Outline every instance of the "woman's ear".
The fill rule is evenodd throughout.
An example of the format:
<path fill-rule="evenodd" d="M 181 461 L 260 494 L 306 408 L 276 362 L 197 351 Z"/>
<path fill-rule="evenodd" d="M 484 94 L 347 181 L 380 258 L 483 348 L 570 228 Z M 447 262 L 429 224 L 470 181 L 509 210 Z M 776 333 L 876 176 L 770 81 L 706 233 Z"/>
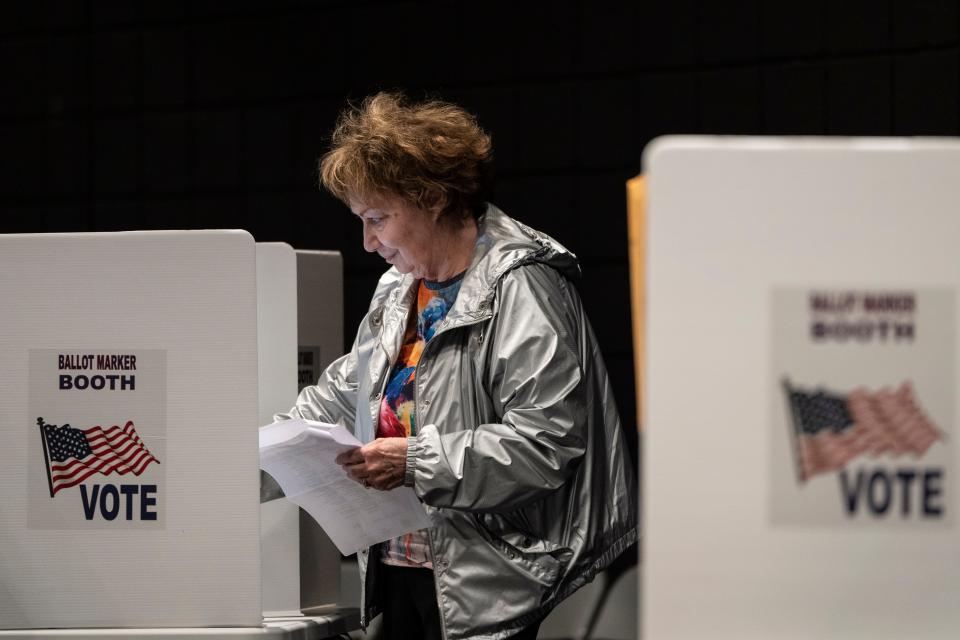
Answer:
<path fill-rule="evenodd" d="M 444 215 L 444 211 L 448 203 L 446 197 L 441 194 L 431 194 L 429 200 L 428 211 L 432 219 L 436 222 Z"/>

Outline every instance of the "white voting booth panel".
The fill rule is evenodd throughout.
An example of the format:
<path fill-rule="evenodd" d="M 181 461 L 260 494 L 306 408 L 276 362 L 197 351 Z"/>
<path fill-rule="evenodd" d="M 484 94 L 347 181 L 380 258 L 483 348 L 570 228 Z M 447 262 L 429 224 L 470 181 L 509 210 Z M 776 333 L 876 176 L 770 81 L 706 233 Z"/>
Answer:
<path fill-rule="evenodd" d="M 274 414 L 289 409 L 297 393 L 297 272 L 295 251 L 286 243 L 256 243 L 258 304 L 259 425 L 271 424 Z M 261 553 L 263 610 L 265 616 L 300 615 L 300 558 L 299 507 L 283 498 L 260 504 L 262 546 Z"/>
<path fill-rule="evenodd" d="M 295 251 L 286 243 L 257 243 L 258 314 L 258 342 L 260 377 L 260 425 L 269 424 L 276 413 L 289 410 L 300 388 L 313 383 L 326 365 L 341 354 L 343 346 L 342 258 L 338 252 Z M 284 498 L 261 504 L 263 607 L 265 616 L 288 616 L 328 608 L 340 601 L 340 553 L 312 517 Z"/>
<path fill-rule="evenodd" d="M 343 300 L 343 277 L 342 258 L 339 252 L 296 250 L 297 267 L 299 367 L 298 384 L 300 388 L 316 383 L 318 377 L 327 365 L 344 353 Z"/>
<path fill-rule="evenodd" d="M 257 303 L 254 241 L 248 233 L 234 232 L 150 232 L 0 236 L 0 432 L 4 436 L 0 454 L 0 629 L 102 627 L 259 626 L 261 621 L 257 451 Z"/>
<path fill-rule="evenodd" d="M 343 353 L 344 332 L 343 327 L 343 277 L 342 258 L 339 252 L 296 250 L 297 274 L 297 326 L 298 356 L 297 387 L 301 389 L 316 382 L 319 375 L 327 365 Z M 301 576 L 301 605 L 305 611 L 341 601 L 340 568 L 341 554 L 311 516 L 300 510 Z"/>
<path fill-rule="evenodd" d="M 641 608 L 644 637 L 657 640 L 687 638 L 954 638 L 960 628 L 960 539 L 957 529 L 956 329 L 956 294 L 960 281 L 960 144 L 954 140 L 711 138 L 670 137 L 653 142 L 643 157 L 649 184 L 647 371 L 644 462 L 644 573 Z"/>

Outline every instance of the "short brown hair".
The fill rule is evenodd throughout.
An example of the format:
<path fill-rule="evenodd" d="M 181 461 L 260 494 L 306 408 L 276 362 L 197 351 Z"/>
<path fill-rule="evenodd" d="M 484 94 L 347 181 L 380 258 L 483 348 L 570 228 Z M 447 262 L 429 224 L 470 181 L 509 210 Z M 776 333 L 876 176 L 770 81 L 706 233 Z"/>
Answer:
<path fill-rule="evenodd" d="M 423 210 L 440 205 L 444 214 L 479 215 L 490 188 L 492 161 L 491 137 L 482 130 L 473 116 L 459 106 L 434 100 L 411 104 L 401 93 L 381 92 L 366 98 L 360 105 L 350 105 L 341 113 L 332 136 L 331 148 L 321 159 L 319 167 L 321 184 L 340 200 L 348 204 L 351 196 L 360 198 L 373 195 L 394 195 Z"/>

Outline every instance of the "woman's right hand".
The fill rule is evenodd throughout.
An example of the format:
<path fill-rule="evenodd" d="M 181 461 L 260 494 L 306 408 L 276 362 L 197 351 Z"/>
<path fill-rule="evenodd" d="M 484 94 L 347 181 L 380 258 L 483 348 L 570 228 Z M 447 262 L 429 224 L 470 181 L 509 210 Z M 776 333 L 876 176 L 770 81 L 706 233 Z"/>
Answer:
<path fill-rule="evenodd" d="M 342 466 L 349 477 L 365 486 L 385 491 L 395 488 L 403 484 L 406 467 L 407 439 L 399 437 L 378 438 L 367 444 L 342 453 L 337 456 L 336 462 Z"/>

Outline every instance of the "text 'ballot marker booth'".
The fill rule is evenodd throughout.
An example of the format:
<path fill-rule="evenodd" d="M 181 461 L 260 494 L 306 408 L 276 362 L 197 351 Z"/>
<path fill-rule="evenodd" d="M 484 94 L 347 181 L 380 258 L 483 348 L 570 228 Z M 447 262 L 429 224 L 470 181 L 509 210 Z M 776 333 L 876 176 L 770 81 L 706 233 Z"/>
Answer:
<path fill-rule="evenodd" d="M 0 235 L 0 493 L 0 629 L 249 626 L 261 625 L 258 424 L 257 301 L 255 247 L 251 235 L 237 231 Z"/>
<path fill-rule="evenodd" d="M 782 638 L 955 638 L 960 625 L 960 538 L 958 534 L 957 293 L 960 288 L 960 142 L 954 140 L 717 138 L 675 137 L 656 140 L 643 155 L 648 188 L 648 247 L 644 477 L 644 576 L 642 590 L 642 629 L 648 638 L 775 639 Z"/>

